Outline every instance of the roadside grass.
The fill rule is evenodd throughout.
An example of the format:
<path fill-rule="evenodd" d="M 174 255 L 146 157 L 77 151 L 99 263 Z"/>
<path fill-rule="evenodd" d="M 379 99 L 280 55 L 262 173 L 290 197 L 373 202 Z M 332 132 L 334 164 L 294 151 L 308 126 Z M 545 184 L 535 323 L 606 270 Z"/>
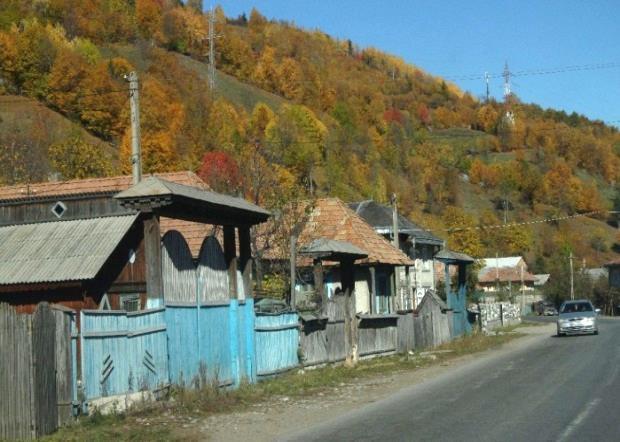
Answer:
<path fill-rule="evenodd" d="M 182 428 L 195 424 L 202 418 L 215 414 L 242 410 L 277 397 L 288 397 L 295 398 L 327 393 L 335 388 L 351 384 L 358 380 L 386 374 L 415 370 L 435 365 L 444 365 L 449 361 L 463 356 L 482 352 L 502 345 L 522 335 L 518 331 L 519 325 L 498 329 L 499 333 L 489 336 L 477 333 L 458 339 L 431 350 L 375 358 L 361 361 L 353 369 L 342 365 L 333 365 L 312 369 L 297 369 L 283 375 L 254 384 L 244 383 L 236 390 L 218 388 L 215 384 L 206 384 L 197 389 L 172 388 L 168 400 L 137 405 L 127 412 L 104 416 L 97 414 L 92 416 L 79 418 L 76 422 L 43 439 L 50 442 L 63 441 L 105 441 L 109 440 L 126 441 L 158 441 L 183 439 Z"/>

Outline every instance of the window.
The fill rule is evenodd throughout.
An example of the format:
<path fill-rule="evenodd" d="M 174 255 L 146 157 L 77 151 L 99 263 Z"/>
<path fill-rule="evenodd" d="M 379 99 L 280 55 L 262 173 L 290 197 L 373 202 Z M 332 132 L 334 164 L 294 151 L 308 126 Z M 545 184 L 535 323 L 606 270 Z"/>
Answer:
<path fill-rule="evenodd" d="M 139 294 L 123 294 L 119 296 L 119 303 L 120 309 L 130 312 L 132 312 L 140 310 L 140 299 Z"/>

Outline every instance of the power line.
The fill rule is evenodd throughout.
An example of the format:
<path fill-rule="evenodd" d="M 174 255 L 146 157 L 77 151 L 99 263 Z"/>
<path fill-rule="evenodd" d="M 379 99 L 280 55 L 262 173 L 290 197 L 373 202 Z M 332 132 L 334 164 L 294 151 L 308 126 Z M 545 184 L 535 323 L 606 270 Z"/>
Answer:
<path fill-rule="evenodd" d="M 620 62 L 608 62 L 606 63 L 601 63 L 578 65 L 574 65 L 555 68 L 546 68 L 522 70 L 519 71 L 511 72 L 511 75 L 517 77 L 530 76 L 551 75 L 568 72 L 589 71 L 620 68 Z M 454 81 L 466 81 L 485 80 L 489 78 L 502 78 L 505 73 L 488 73 L 483 74 L 443 75 L 441 78 Z"/>
<path fill-rule="evenodd" d="M 539 224 L 550 222 L 561 221 L 583 217 L 587 217 L 598 214 L 609 213 L 615 213 L 617 212 L 600 210 L 598 211 L 593 211 L 579 214 L 569 215 L 558 217 L 553 217 L 521 222 L 516 222 L 504 224 L 484 225 L 465 227 L 460 227 L 443 229 L 441 230 L 449 233 L 471 230 L 488 230 L 510 228 L 519 226 Z"/>

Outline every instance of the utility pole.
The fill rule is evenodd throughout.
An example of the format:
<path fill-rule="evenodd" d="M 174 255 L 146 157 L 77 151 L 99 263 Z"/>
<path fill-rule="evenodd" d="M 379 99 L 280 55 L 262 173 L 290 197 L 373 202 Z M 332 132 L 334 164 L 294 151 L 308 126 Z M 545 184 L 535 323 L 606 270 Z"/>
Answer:
<path fill-rule="evenodd" d="M 525 291 L 524 282 L 524 267 L 523 263 L 521 263 L 520 270 L 521 290 L 521 315 L 523 314 L 524 308 L 524 293 L 525 295 L 524 289 Z"/>
<path fill-rule="evenodd" d="M 489 85 L 489 73 L 487 72 L 485 72 L 486 93 L 486 103 L 488 103 L 490 98 Z"/>
<path fill-rule="evenodd" d="M 394 247 L 399 248 L 399 235 L 398 233 L 399 229 L 398 220 L 397 197 L 395 193 L 392 193 L 390 200 L 392 207 L 392 219 L 393 239 L 393 243 Z"/>
<path fill-rule="evenodd" d="M 511 74 L 507 63 L 506 61 L 503 73 L 504 81 L 504 98 L 506 105 L 508 102 L 508 100 L 511 94 L 510 76 Z"/>
<path fill-rule="evenodd" d="M 506 61 L 505 66 L 503 73 L 504 81 L 504 97 L 505 117 L 506 121 L 510 124 L 514 124 L 514 116 L 511 109 L 510 99 L 511 93 L 511 88 L 510 79 L 511 73 L 508 66 L 508 64 Z"/>
<path fill-rule="evenodd" d="M 209 43 L 209 60 L 208 69 L 209 87 L 212 94 L 215 90 L 215 71 L 216 73 L 215 64 L 215 13 L 212 7 L 209 13 L 209 37 L 208 35 Z"/>
<path fill-rule="evenodd" d="M 499 265 L 498 252 L 496 252 L 495 262 L 496 264 L 495 268 L 496 270 L 496 297 L 499 293 L 499 288 L 500 284 L 499 277 Z"/>
<path fill-rule="evenodd" d="M 128 75 L 130 98 L 131 120 L 132 150 L 131 158 L 133 183 L 135 185 L 141 181 L 141 145 L 140 122 L 139 97 L 139 87 L 137 72 L 133 71 Z"/>
<path fill-rule="evenodd" d="M 397 197 L 395 193 L 392 193 L 390 200 L 392 207 L 392 222 L 393 240 L 393 244 L 396 249 L 399 249 L 399 235 L 398 218 L 397 201 Z M 401 308 L 403 307 L 404 301 L 400 288 L 400 283 L 401 267 L 395 267 L 394 272 L 394 283 L 395 297 L 399 302 Z"/>
<path fill-rule="evenodd" d="M 297 237 L 294 233 L 290 238 L 290 305 L 291 309 L 296 310 L 296 293 L 295 289 L 296 277 L 296 247 Z"/>
<path fill-rule="evenodd" d="M 574 300 L 574 268 L 573 263 L 574 257 L 572 251 L 571 251 L 569 256 L 570 268 L 570 288 L 571 300 Z"/>

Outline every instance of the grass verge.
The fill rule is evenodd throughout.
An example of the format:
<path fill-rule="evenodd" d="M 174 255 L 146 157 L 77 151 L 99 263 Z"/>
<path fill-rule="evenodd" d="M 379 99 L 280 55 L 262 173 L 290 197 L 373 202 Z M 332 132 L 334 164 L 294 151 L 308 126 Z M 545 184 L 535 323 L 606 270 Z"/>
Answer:
<path fill-rule="evenodd" d="M 497 335 L 487 336 L 479 333 L 453 341 L 431 351 L 416 352 L 405 355 L 395 355 L 362 361 L 353 368 L 332 365 L 312 370 L 298 370 L 255 384 L 244 384 L 235 390 L 224 390 L 209 384 L 195 390 L 183 389 L 173 389 L 168 400 L 160 402 L 140 405 L 126 413 L 104 416 L 98 414 L 78 419 L 75 424 L 61 429 L 43 441 L 109 441 L 140 441 L 144 440 L 157 441 L 179 440 L 183 438 L 182 429 L 194 425 L 203 418 L 215 414 L 241 410 L 276 396 L 301 397 L 325 393 L 345 383 L 350 384 L 360 379 L 405 371 L 414 371 L 420 368 L 443 364 L 449 360 L 495 348 L 522 335 L 518 333 L 518 326 L 502 329 Z"/>

